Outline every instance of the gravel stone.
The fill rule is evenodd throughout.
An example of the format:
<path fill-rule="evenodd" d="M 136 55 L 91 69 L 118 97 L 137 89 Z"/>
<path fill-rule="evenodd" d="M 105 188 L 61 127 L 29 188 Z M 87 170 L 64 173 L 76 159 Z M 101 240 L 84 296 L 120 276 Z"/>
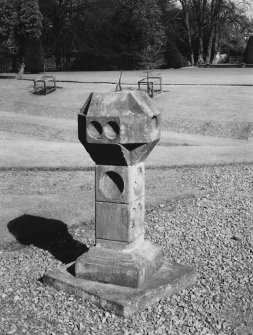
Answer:
<path fill-rule="evenodd" d="M 239 165 L 235 166 L 169 169 L 165 172 L 182 181 L 185 186 L 200 191 L 191 196 L 165 201 L 148 210 L 146 217 L 146 237 L 152 241 L 161 245 L 165 257 L 195 267 L 199 274 L 196 283 L 192 286 L 143 310 L 128 318 L 123 318 L 98 308 L 87 300 L 83 300 L 43 285 L 41 279 L 44 273 L 63 264 L 61 253 L 65 254 L 71 250 L 59 251 L 59 247 L 68 245 L 64 242 L 64 236 L 58 236 L 56 240 L 47 240 L 18 249 L 12 248 L 2 248 L 0 262 L 0 334 L 43 334 L 47 335 L 112 334 L 160 334 L 241 335 L 252 334 L 253 324 L 253 244 L 252 240 L 253 222 L 253 167 L 249 165 Z M 83 245 L 89 246 L 94 243 L 94 224 L 70 227 L 69 232 L 72 237 L 71 248 L 75 245 L 80 253 Z M 73 245 L 73 240 L 79 242 Z"/>

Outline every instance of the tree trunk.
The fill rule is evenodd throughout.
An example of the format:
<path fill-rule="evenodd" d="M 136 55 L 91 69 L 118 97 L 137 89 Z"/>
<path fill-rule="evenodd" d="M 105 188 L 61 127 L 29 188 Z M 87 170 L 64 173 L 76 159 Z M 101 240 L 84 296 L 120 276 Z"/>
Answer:
<path fill-rule="evenodd" d="M 184 23 L 187 37 L 188 47 L 189 47 L 190 59 L 191 65 L 194 65 L 194 56 L 192 47 L 192 43 L 190 29 L 189 14 L 190 12 L 191 0 L 179 0 L 179 1 L 181 4 L 183 16 Z"/>
<path fill-rule="evenodd" d="M 215 10 L 216 0 L 212 0 L 211 3 L 210 21 L 210 29 L 208 43 L 207 53 L 206 62 L 207 63 L 209 64 L 211 59 L 211 55 L 213 43 L 213 33 L 214 27 L 215 13 L 214 15 Z"/>
<path fill-rule="evenodd" d="M 187 36 L 189 48 L 190 53 L 191 65 L 194 65 L 194 56 L 192 47 L 192 43 L 190 31 L 189 17 L 189 13 L 186 13 L 185 18 L 185 23 L 187 32 Z"/>
<path fill-rule="evenodd" d="M 207 63 L 210 63 L 212 59 L 212 54 L 214 42 L 217 38 L 216 39 L 218 32 L 217 33 L 218 27 L 219 19 L 221 8 L 222 8 L 223 0 L 212 0 L 211 4 L 211 8 L 210 25 L 211 26 L 210 31 L 209 39 L 208 43 L 207 58 Z"/>
<path fill-rule="evenodd" d="M 191 37 L 189 34 L 188 39 L 189 46 L 190 52 L 190 61 L 192 66 L 193 66 L 195 62 L 194 60 L 194 56 L 192 46 Z"/>
<path fill-rule="evenodd" d="M 213 51 L 213 56 L 211 60 L 212 62 L 217 63 L 218 61 L 217 57 L 219 50 L 219 28 L 217 23 L 215 26 L 214 34 Z"/>
<path fill-rule="evenodd" d="M 199 44 L 198 59 L 198 64 L 203 64 L 204 62 L 204 56 L 203 41 L 203 30 L 201 27 L 199 34 Z"/>
<path fill-rule="evenodd" d="M 206 59 L 206 63 L 208 63 L 208 65 L 211 61 L 211 57 L 212 53 L 213 41 L 214 29 L 212 26 L 210 33 L 208 43 L 207 55 Z"/>
<path fill-rule="evenodd" d="M 205 20 L 205 16 L 207 8 L 207 0 L 197 1 L 194 0 L 193 3 L 195 17 L 197 24 L 198 30 L 197 28 L 199 47 L 198 52 L 197 63 L 199 64 L 203 64 L 204 62 L 204 48 L 203 44 L 204 36 Z"/>

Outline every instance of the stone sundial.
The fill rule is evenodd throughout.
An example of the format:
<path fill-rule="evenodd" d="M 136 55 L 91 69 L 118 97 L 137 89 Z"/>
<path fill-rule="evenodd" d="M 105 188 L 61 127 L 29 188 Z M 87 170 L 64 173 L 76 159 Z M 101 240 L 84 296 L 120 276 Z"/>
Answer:
<path fill-rule="evenodd" d="M 91 93 L 78 115 L 78 133 L 79 139 L 95 163 L 95 235 L 96 244 L 77 259 L 75 263 L 49 273 L 44 276 L 44 281 L 58 289 L 62 289 L 82 297 L 89 297 L 104 308 L 125 316 L 130 314 L 173 293 L 179 289 L 184 288 L 193 282 L 196 276 L 194 270 L 179 264 L 173 263 L 162 256 L 161 247 L 145 239 L 145 170 L 144 161 L 160 139 L 161 127 L 161 121 L 160 114 L 156 109 L 147 94 L 143 92 L 115 92 L 111 93 Z"/>

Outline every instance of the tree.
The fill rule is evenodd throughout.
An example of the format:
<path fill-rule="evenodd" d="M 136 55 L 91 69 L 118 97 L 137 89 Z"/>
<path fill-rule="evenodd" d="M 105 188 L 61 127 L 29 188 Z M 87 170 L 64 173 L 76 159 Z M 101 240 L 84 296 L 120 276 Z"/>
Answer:
<path fill-rule="evenodd" d="M 206 59 L 206 63 L 210 63 L 211 61 L 212 51 L 214 40 L 214 35 L 217 35 L 218 33 L 219 21 L 220 13 L 222 9 L 223 3 L 224 5 L 224 0 L 211 0 L 211 5 L 209 21 L 209 34 L 207 52 Z"/>
<path fill-rule="evenodd" d="M 79 4 L 80 6 L 74 24 L 79 28 L 75 28 L 79 38 L 79 44 L 83 59 L 90 63 L 91 67 L 96 66 L 95 61 L 99 68 L 129 69 L 136 68 L 143 60 L 144 54 L 150 53 L 150 46 L 152 46 L 152 52 L 158 58 L 165 50 L 166 40 L 165 29 L 162 22 L 162 13 L 159 4 L 159 0 L 97 0 L 87 0 L 85 4 Z"/>
<path fill-rule="evenodd" d="M 246 31 L 250 31 L 249 26 L 249 20 L 245 13 L 246 9 L 249 4 L 248 0 L 243 0 L 239 1 L 235 0 L 179 0 L 181 4 L 181 9 L 187 37 L 185 43 L 190 44 L 190 40 L 198 40 L 197 47 L 194 41 L 194 53 L 198 63 L 210 63 L 217 58 L 216 56 L 222 45 L 227 44 L 227 46 L 233 41 L 237 40 L 238 45 L 241 45 L 245 35 Z"/>
<path fill-rule="evenodd" d="M 159 57 L 159 52 L 160 51 L 156 50 L 155 46 L 147 45 L 142 51 L 139 56 L 139 60 L 140 58 L 139 64 L 140 66 L 148 71 L 154 69 L 160 68 L 163 64 L 164 63 L 161 57 Z"/>
<path fill-rule="evenodd" d="M 190 16 L 192 4 L 192 0 L 179 0 L 182 8 L 182 13 L 183 21 L 184 23 L 187 36 L 187 40 L 190 53 L 190 61 L 191 65 L 194 65 L 194 55 L 192 45 L 192 41 L 190 23 Z"/>
<path fill-rule="evenodd" d="M 193 12 L 194 21 L 195 21 L 197 26 L 198 46 L 198 52 L 197 63 L 200 64 L 204 63 L 205 59 L 204 46 L 204 40 L 205 34 L 204 36 L 205 31 L 208 13 L 208 0 L 192 0 Z"/>
<path fill-rule="evenodd" d="M 79 40 L 83 30 L 83 26 L 78 26 L 82 18 L 86 19 L 86 15 L 83 12 L 85 7 L 87 7 L 90 0 L 84 2 L 80 0 L 39 0 L 40 9 L 44 18 L 42 32 L 42 38 L 43 46 L 47 53 L 55 55 L 56 67 L 58 68 L 62 68 L 62 58 L 64 58 L 66 63 L 69 63 L 69 59 L 72 53 L 79 49 Z"/>
<path fill-rule="evenodd" d="M 234 1 L 230 0 L 224 0 L 221 5 L 221 7 L 217 9 L 217 15 L 214 21 L 212 34 L 209 35 L 209 47 L 207 51 L 207 61 L 212 62 L 216 60 L 216 56 L 220 49 L 221 50 L 228 54 L 242 55 L 246 45 L 245 37 L 249 35 L 252 31 L 253 27 L 252 22 L 246 14 L 246 6 L 248 2 L 244 1 L 240 4 Z"/>
<path fill-rule="evenodd" d="M 16 41 L 16 28 L 18 21 L 18 14 L 14 2 L 10 2 L 7 0 L 0 0 L 0 57 L 2 62 L 6 61 L 10 57 L 13 61 L 12 67 L 15 68 L 15 64 L 14 59 L 15 55 L 17 55 L 19 49 L 18 45 Z"/>
<path fill-rule="evenodd" d="M 38 4 L 38 0 L 13 0 L 15 1 L 0 0 L 0 44 L 1 54 L 7 56 L 11 57 L 13 62 L 13 70 L 15 70 L 17 58 L 19 61 L 24 57 L 25 49 L 25 45 L 28 40 L 41 37 L 40 36 L 42 24 L 42 16 L 40 12 Z"/>
<path fill-rule="evenodd" d="M 42 25 L 42 21 L 43 17 L 40 11 L 39 7 L 38 0 L 20 0 L 18 5 L 19 13 L 18 33 L 20 37 L 25 39 L 26 40 L 35 39 L 39 39 L 41 35 Z"/>
<path fill-rule="evenodd" d="M 25 56 L 25 61 L 26 69 L 32 73 L 37 73 L 42 71 L 43 69 L 44 62 L 43 51 L 40 39 L 29 39 L 26 45 Z"/>
<path fill-rule="evenodd" d="M 181 56 L 174 42 L 170 39 L 168 39 L 167 42 L 167 51 L 166 55 L 167 67 L 177 69 L 182 67 L 182 63 Z"/>
<path fill-rule="evenodd" d="M 139 45 L 140 51 L 138 52 L 139 64 L 143 64 L 144 61 L 148 67 L 160 67 L 162 64 L 161 54 L 165 52 L 166 48 L 166 39 L 165 28 L 161 19 L 162 13 L 157 0 L 139 0 L 138 5 L 135 10 L 133 14 L 133 18 L 135 23 L 137 35 L 140 42 Z"/>
<path fill-rule="evenodd" d="M 26 70 L 30 70 L 32 72 L 38 72 L 42 70 L 41 62 L 43 62 L 43 52 L 39 38 L 40 39 L 42 27 L 42 20 L 43 18 L 39 8 L 38 0 L 20 0 L 18 6 L 19 21 L 17 27 L 18 30 L 17 39 L 19 46 L 19 59 L 25 59 L 25 63 L 28 62 L 26 65 Z"/>

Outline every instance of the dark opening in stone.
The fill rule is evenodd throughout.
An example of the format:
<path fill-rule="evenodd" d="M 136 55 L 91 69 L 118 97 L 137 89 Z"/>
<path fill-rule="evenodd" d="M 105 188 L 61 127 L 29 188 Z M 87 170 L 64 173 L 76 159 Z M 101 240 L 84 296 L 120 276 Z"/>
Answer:
<path fill-rule="evenodd" d="M 121 176 L 117 173 L 113 171 L 107 171 L 102 177 L 99 182 L 99 188 L 106 198 L 111 199 L 116 199 L 120 197 L 124 190 L 124 182 Z"/>
<path fill-rule="evenodd" d="M 87 132 L 89 136 L 95 139 L 99 139 L 102 134 L 103 129 L 102 128 L 101 124 L 100 123 L 96 121 L 93 121 L 89 123 L 87 127 Z"/>
<path fill-rule="evenodd" d="M 119 126 L 116 122 L 112 121 L 108 122 L 104 127 L 104 132 L 105 136 L 109 139 L 116 139 L 120 132 L 120 130 Z"/>

